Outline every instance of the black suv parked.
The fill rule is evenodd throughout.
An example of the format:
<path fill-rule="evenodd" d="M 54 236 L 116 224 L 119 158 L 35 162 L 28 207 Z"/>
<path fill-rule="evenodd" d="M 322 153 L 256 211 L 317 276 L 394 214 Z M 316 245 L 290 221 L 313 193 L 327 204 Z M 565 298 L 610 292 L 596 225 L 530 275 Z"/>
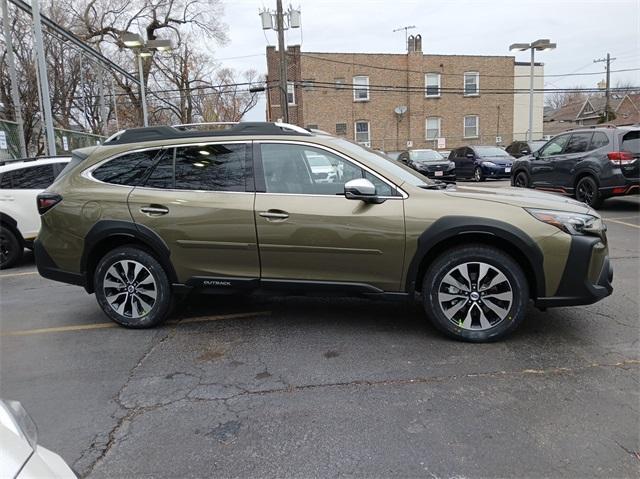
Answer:
<path fill-rule="evenodd" d="M 602 127 L 573 130 L 556 136 L 533 154 L 516 160 L 513 165 L 511 180 L 513 186 L 535 188 L 571 195 L 593 207 L 598 207 L 605 198 L 640 192 L 640 126 L 628 127 Z"/>
<path fill-rule="evenodd" d="M 531 141 L 515 141 L 505 148 L 505 151 L 515 158 L 519 158 L 523 156 L 529 155 L 537 150 L 543 146 L 547 142 L 544 140 L 535 140 Z"/>

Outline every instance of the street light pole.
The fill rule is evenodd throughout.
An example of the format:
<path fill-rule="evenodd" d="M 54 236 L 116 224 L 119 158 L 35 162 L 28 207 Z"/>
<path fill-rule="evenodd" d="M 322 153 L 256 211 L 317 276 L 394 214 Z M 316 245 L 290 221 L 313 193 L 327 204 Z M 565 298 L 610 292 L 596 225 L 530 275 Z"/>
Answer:
<path fill-rule="evenodd" d="M 146 98 L 146 91 L 144 79 L 143 68 L 143 64 L 142 57 L 138 51 L 136 54 L 137 55 L 139 74 L 140 93 L 140 97 L 142 108 L 143 124 L 144 128 L 148 126 L 148 116 Z"/>
<path fill-rule="evenodd" d="M 39 4 L 39 0 L 32 0 L 32 9 L 34 40 L 34 44 L 37 60 L 37 67 L 39 74 L 41 95 L 42 97 L 42 108 L 44 116 L 48 156 L 56 156 L 56 149 L 51 105 L 46 62 L 44 52 L 40 11 Z"/>
<path fill-rule="evenodd" d="M 26 157 L 27 153 L 24 132 L 24 125 L 22 113 L 22 107 L 20 99 L 15 63 L 9 19 L 9 14 L 7 0 L 1 0 L 2 7 L 3 25 L 6 49 L 7 51 L 7 59 L 11 88 L 11 94 L 14 111 L 14 117 L 17 124 L 18 133 L 19 147 L 21 157 Z"/>
<path fill-rule="evenodd" d="M 532 142 L 533 138 L 533 110 L 534 94 L 533 96 L 534 83 L 535 48 L 531 48 L 530 82 L 529 101 L 529 112 L 528 129 L 527 140 Z"/>
<path fill-rule="evenodd" d="M 534 81 L 535 59 L 535 50 L 541 51 L 549 49 L 556 49 L 556 43 L 551 43 L 549 39 L 539 39 L 531 43 L 515 43 L 509 46 L 509 50 L 517 50 L 522 51 L 531 50 L 530 76 L 529 99 L 529 118 L 527 134 L 527 140 L 529 141 L 533 140 L 533 113 L 534 91 Z"/>

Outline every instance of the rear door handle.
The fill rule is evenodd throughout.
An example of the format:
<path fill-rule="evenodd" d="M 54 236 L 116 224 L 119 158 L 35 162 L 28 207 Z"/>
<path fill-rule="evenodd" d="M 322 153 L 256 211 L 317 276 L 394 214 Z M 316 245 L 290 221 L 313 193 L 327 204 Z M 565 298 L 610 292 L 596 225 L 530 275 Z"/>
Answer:
<path fill-rule="evenodd" d="M 284 220 L 288 218 L 290 215 L 286 212 L 279 210 L 267 210 L 269 211 L 260 212 L 259 215 L 260 216 L 267 219 L 268 220 Z"/>
<path fill-rule="evenodd" d="M 139 208 L 141 212 L 146 214 L 150 216 L 161 216 L 169 213 L 169 209 L 167 207 L 160 205 L 152 205 L 148 206 Z"/>

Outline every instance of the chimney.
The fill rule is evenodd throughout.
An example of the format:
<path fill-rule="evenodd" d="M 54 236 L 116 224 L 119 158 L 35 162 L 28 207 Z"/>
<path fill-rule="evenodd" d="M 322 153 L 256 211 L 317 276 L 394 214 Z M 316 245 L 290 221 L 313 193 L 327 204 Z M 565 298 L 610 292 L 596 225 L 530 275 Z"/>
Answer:
<path fill-rule="evenodd" d="M 415 37 L 415 47 L 414 51 L 420 53 L 422 52 L 422 38 L 420 34 L 417 34 Z"/>
<path fill-rule="evenodd" d="M 416 51 L 415 50 L 415 37 L 412 35 L 411 34 L 408 38 L 407 43 L 407 48 L 409 53 Z"/>

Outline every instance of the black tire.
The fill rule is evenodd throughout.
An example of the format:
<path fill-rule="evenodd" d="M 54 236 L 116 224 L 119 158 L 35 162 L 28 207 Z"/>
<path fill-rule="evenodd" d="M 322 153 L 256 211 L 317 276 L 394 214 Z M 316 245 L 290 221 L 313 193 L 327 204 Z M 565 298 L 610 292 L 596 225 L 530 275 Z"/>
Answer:
<path fill-rule="evenodd" d="M 586 176 L 581 178 L 576 185 L 575 196 L 577 200 L 585 203 L 593 208 L 598 208 L 602 205 L 603 199 L 601 194 L 600 194 L 596 180 L 590 176 Z"/>
<path fill-rule="evenodd" d="M 488 342 L 498 340 L 513 332 L 524 320 L 529 297 L 529 286 L 521 268 L 513 258 L 498 249 L 480 244 L 455 247 L 441 254 L 429 267 L 423 280 L 422 291 L 423 304 L 427 316 L 436 328 L 450 337 L 467 342 Z M 471 281 L 471 286 L 466 281 L 469 293 L 455 287 L 451 290 L 448 274 L 458 267 L 468 268 L 467 275 Z M 510 301 L 502 301 L 492 297 L 501 296 L 511 293 Z M 480 262 L 489 267 L 479 279 L 481 270 Z M 499 311 L 504 311 L 502 319 L 496 311 L 496 305 Z M 506 278 L 506 282 L 500 280 L 499 272 Z M 451 317 L 446 316 L 454 310 L 458 311 Z M 486 327 L 483 328 L 480 316 L 484 319 Z M 450 301 L 446 299 L 451 296 L 458 296 Z M 471 318 L 466 326 L 467 316 Z M 474 290 L 474 270 L 476 282 Z M 458 302 L 463 299 L 464 305 Z M 494 286 L 492 281 L 498 281 Z M 468 267 L 464 263 L 471 263 Z M 472 300 L 472 293 L 476 299 Z"/>
<path fill-rule="evenodd" d="M 520 171 L 515 175 L 514 180 L 514 185 L 515 187 L 524 188 L 529 188 L 530 186 L 530 180 L 528 174 L 524 171 Z"/>
<path fill-rule="evenodd" d="M 98 303 L 105 313 L 115 322 L 125 327 L 138 329 L 149 328 L 159 325 L 168 317 L 171 312 L 174 302 L 171 286 L 166 273 L 156 258 L 147 252 L 134 246 L 123 246 L 108 252 L 99 262 L 94 274 L 94 282 L 95 292 Z M 110 287 L 115 284 L 124 286 Z"/>
<path fill-rule="evenodd" d="M 6 269 L 10 268 L 20 261 L 24 252 L 24 247 L 21 240 L 13 230 L 2 225 L 0 228 L 0 269 Z"/>
<path fill-rule="evenodd" d="M 474 170 L 474 175 L 473 177 L 474 181 L 479 182 L 484 182 L 486 179 L 480 167 L 476 167 Z"/>

